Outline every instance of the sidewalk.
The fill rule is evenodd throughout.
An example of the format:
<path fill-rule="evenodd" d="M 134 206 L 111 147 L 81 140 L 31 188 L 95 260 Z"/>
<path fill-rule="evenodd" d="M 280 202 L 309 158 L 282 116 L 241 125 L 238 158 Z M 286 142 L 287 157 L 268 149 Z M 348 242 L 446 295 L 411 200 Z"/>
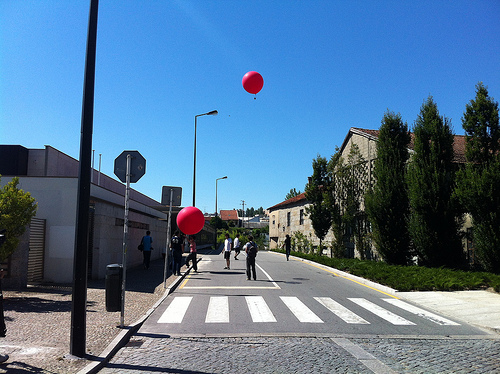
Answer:
<path fill-rule="evenodd" d="M 119 328 L 120 312 L 105 312 L 105 281 L 92 281 L 88 283 L 87 332 L 86 346 L 88 355 L 85 359 L 70 357 L 71 295 L 71 287 L 31 287 L 21 292 L 13 291 L 4 291 L 4 306 L 7 328 L 7 336 L 0 339 L 0 352 L 11 356 L 8 361 L 0 365 L 0 373 L 92 373 L 96 367 L 113 348 L 120 348 L 123 343 L 119 339 L 134 331 L 134 325 L 138 328 L 149 312 L 163 297 L 181 281 L 182 277 L 171 276 L 167 280 L 167 291 L 163 285 L 163 260 L 152 261 L 149 271 L 139 268 L 127 270 L 127 290 L 125 300 L 125 329 Z M 434 292 L 398 292 L 340 271 L 341 276 L 349 277 L 392 294 L 449 317 L 473 324 L 491 331 L 500 332 L 500 294 L 486 291 Z"/>
<path fill-rule="evenodd" d="M 150 308 L 168 293 L 163 284 L 164 260 L 154 260 L 147 271 L 141 267 L 127 270 L 127 289 L 125 297 L 124 329 L 119 328 L 121 312 L 106 312 L 105 301 L 105 280 L 89 281 L 87 296 L 87 326 L 86 347 L 88 356 L 85 360 L 70 355 L 70 341 L 72 294 L 72 287 L 31 287 L 22 291 L 4 291 L 4 310 L 7 329 L 6 338 L 0 338 L 0 353 L 9 355 L 9 360 L 0 365 L 0 373 L 24 373 L 28 372 L 45 373 L 76 373 L 81 370 L 87 371 L 87 365 L 101 362 L 108 351 L 108 346 L 121 344 L 115 338 L 130 333 L 133 327 L 140 324 Z M 167 279 L 167 288 L 172 287 L 183 277 L 171 276 Z"/>

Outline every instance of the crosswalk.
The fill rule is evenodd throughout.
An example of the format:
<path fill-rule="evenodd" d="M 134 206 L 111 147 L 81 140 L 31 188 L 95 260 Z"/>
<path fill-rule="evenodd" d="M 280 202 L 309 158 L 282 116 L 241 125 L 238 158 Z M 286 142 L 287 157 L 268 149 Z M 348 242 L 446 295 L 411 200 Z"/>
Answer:
<path fill-rule="evenodd" d="M 387 298 L 378 298 L 376 302 L 361 298 L 348 298 L 344 300 L 336 301 L 329 297 L 312 297 L 314 301 L 328 310 L 334 316 L 348 324 L 369 325 L 378 321 L 383 320 L 393 325 L 404 326 L 416 325 L 416 321 L 421 318 L 441 326 L 456 326 L 460 324 L 405 302 L 399 299 Z M 244 299 L 253 323 L 273 323 L 278 322 L 276 315 L 283 315 L 273 312 L 263 296 L 211 296 L 205 314 L 205 323 L 219 323 L 226 324 L 231 322 L 230 309 L 230 303 L 237 303 L 242 297 Z M 294 296 L 280 296 L 279 298 L 288 311 L 301 323 L 307 323 L 318 324 L 325 323 L 305 302 Z M 193 300 L 193 296 L 176 296 L 157 321 L 160 324 L 181 324 Z M 366 319 L 353 312 L 349 307 L 355 306 L 370 313 L 363 313 L 374 317 L 372 321 Z M 387 309 L 392 306 L 392 310 L 403 311 L 412 316 L 411 321 L 394 312 Z M 197 316 L 201 311 L 197 309 Z"/>

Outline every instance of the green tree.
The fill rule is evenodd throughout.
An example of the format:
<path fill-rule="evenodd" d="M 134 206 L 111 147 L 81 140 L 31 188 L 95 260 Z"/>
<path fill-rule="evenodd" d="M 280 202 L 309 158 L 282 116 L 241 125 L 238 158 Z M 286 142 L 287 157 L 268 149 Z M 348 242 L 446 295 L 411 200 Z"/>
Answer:
<path fill-rule="evenodd" d="M 409 207 L 408 190 L 406 182 L 406 167 L 409 156 L 408 147 L 410 143 L 410 136 L 407 124 L 403 122 L 400 115 L 389 111 L 384 114 L 379 133 L 377 145 L 377 158 L 375 159 L 373 172 L 375 181 L 373 189 L 369 190 L 365 197 L 365 209 L 372 226 L 372 236 L 378 252 L 388 264 L 407 265 L 410 257 L 409 251 L 410 241 L 408 229 Z"/>
<path fill-rule="evenodd" d="M 337 169 L 337 193 L 337 197 L 341 210 L 343 230 L 346 242 L 351 242 L 353 238 L 361 258 L 364 259 L 367 247 L 365 242 L 366 230 L 365 216 L 360 210 L 361 205 L 368 184 L 366 168 L 366 163 L 360 152 L 359 148 L 357 144 L 352 144 L 346 162 L 341 159 Z"/>
<path fill-rule="evenodd" d="M 4 243 L 0 248 L 0 261 L 5 261 L 16 249 L 19 243 L 19 237 L 24 234 L 26 227 L 30 222 L 32 218 L 36 215 L 37 206 L 34 198 L 32 198 L 29 192 L 25 192 L 18 188 L 19 178 L 15 177 L 0 190 L 0 229 L 6 229 L 5 235 L 6 239 Z"/>
<path fill-rule="evenodd" d="M 339 148 L 337 147 L 334 155 L 332 155 L 328 163 L 328 172 L 330 176 L 330 182 L 327 193 L 325 197 L 325 201 L 331 216 L 331 226 L 334 237 L 331 248 L 331 257 L 341 258 L 345 256 L 345 248 L 343 238 L 343 231 L 342 218 L 339 200 L 340 183 L 340 179 L 337 172 L 343 162 Z"/>
<path fill-rule="evenodd" d="M 436 104 L 430 96 L 422 106 L 414 127 L 414 153 L 411 158 L 408 171 L 410 210 L 409 231 L 420 265 L 437 267 L 442 266 L 457 267 L 463 265 L 463 252 L 459 235 L 460 221 L 460 214 L 458 206 L 452 197 L 455 180 L 455 171 L 452 163 L 453 157 L 453 144 L 454 138 L 449 120 L 439 115 Z"/>
<path fill-rule="evenodd" d="M 466 134 L 466 155 L 467 163 L 465 168 L 458 172 L 457 194 L 466 212 L 471 213 L 473 226 L 473 240 L 476 251 L 475 256 L 481 266 L 488 271 L 500 273 L 500 138 L 498 103 L 490 97 L 487 88 L 479 82 L 476 86 L 476 98 L 468 103 L 461 122 Z"/>
<path fill-rule="evenodd" d="M 300 189 L 298 192 L 295 188 L 293 188 L 286 194 L 285 199 L 286 200 L 288 200 L 301 194 L 301 193 Z"/>
<path fill-rule="evenodd" d="M 318 155 L 316 159 L 313 160 L 313 175 L 310 177 L 305 189 L 305 196 L 311 203 L 306 209 L 306 211 L 309 216 L 316 235 L 320 241 L 320 249 L 322 246 L 322 241 L 329 231 L 331 224 L 331 214 L 325 199 L 325 194 L 327 193 L 330 180 L 327 167 L 327 159 Z"/>

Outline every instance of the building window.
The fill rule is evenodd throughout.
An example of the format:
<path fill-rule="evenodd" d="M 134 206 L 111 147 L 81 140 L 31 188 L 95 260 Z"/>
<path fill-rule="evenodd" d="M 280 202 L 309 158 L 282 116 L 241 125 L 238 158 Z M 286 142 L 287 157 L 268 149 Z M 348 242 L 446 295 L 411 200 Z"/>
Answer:
<path fill-rule="evenodd" d="M 289 227 L 291 224 L 291 212 L 288 212 L 287 215 L 287 226 Z"/>
<path fill-rule="evenodd" d="M 273 221 L 272 219 L 272 225 L 275 226 L 275 215 L 273 215 L 272 217 Z"/>
<path fill-rule="evenodd" d="M 304 224 L 304 211 L 302 208 L 300 211 L 300 215 L 299 224 L 302 225 Z"/>

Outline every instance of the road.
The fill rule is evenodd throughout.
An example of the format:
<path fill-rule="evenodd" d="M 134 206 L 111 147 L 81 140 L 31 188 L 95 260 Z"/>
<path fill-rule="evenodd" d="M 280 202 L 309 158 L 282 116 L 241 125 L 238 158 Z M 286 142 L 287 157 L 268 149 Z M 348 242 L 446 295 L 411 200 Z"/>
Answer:
<path fill-rule="evenodd" d="M 138 332 L 102 373 L 168 372 L 177 373 L 311 373 L 351 372 L 355 373 L 440 372 L 456 372 L 458 367 L 463 372 L 489 372 L 500 367 L 497 341 L 487 332 L 459 321 L 449 319 L 398 298 L 390 294 L 338 275 L 327 267 L 294 259 L 286 261 L 283 255 L 269 252 L 260 252 L 257 258 L 257 280 L 247 280 L 245 272 L 245 255 L 241 253 L 239 261 L 231 260 L 231 270 L 225 269 L 225 262 L 220 254 L 205 254 L 198 265 L 199 273 L 190 273 L 176 290 L 154 311 Z M 494 353 L 488 356 L 482 354 L 486 349 Z M 479 359 L 475 365 L 471 357 L 475 355 Z"/>

